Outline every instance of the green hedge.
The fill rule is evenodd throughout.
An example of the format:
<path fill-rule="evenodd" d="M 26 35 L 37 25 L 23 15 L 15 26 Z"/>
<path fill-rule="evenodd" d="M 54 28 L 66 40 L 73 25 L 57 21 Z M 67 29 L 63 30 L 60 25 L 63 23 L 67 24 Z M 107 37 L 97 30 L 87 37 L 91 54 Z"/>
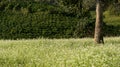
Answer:
<path fill-rule="evenodd" d="M 6 1 L 1 1 L 0 4 L 0 36 L 1 34 L 0 38 L 9 39 L 26 38 L 36 38 L 40 37 L 53 38 L 64 38 L 77 37 L 81 37 L 85 36 L 84 32 L 82 32 L 82 31 L 84 27 L 89 21 L 89 19 L 87 20 L 82 20 L 77 18 L 71 14 L 64 12 L 64 10 L 58 6 L 52 5 L 53 4 L 43 3 L 27 1 L 26 2 L 20 1 L 17 2 L 13 1 L 10 2 Z"/>
<path fill-rule="evenodd" d="M 28 14 L 16 13 L 18 14 L 12 13 L 0 12 L 0 39 L 12 39 L 29 38 L 37 38 L 41 37 L 48 38 L 71 38 L 88 37 L 93 37 L 94 33 L 95 19 L 90 19 L 86 18 L 82 19 L 78 19 L 73 17 L 61 15 L 59 14 L 46 14 L 41 13 L 36 14 L 32 13 Z M 104 26 L 104 35 L 107 36 L 120 36 L 120 26 L 107 26 L 105 23 Z"/>
<path fill-rule="evenodd" d="M 59 6 L 51 5 L 47 3 L 39 4 L 41 3 L 35 2 L 21 2 L 23 1 L 15 2 L 1 1 L 0 4 L 0 39 L 12 39 L 29 38 L 37 38 L 41 37 L 48 38 L 71 38 L 88 37 L 93 37 L 94 33 L 95 19 L 91 19 L 90 16 L 91 15 L 85 15 L 89 17 L 85 18 L 87 17 L 82 18 L 78 18 L 72 13 L 67 13 L 61 8 Z M 104 25 L 104 30 L 105 36 L 119 36 L 120 34 L 120 26 L 116 27 L 114 26 L 110 26 Z"/>
<path fill-rule="evenodd" d="M 24 14 L 20 13 L 14 14 L 16 13 L 1 12 L 0 21 L 0 38 L 9 39 L 26 38 L 36 38 L 40 37 L 51 38 L 65 38 L 78 37 L 82 37 L 86 36 L 85 34 L 87 30 L 84 30 L 86 25 L 88 24 L 86 23 L 92 22 L 91 19 L 87 20 L 88 19 L 80 19 L 82 20 L 73 17 L 67 16 L 65 16 L 61 14 L 52 14 L 40 13 L 36 14 L 34 13 Z"/>
<path fill-rule="evenodd" d="M 76 22 L 73 18 L 69 17 L 61 16 L 63 15 L 52 14 L 48 15 L 50 14 L 41 14 L 43 13 L 37 14 L 24 14 L 20 13 L 14 14 L 16 13 L 1 12 L 0 21 L 0 38 L 8 39 L 8 38 L 12 39 L 21 38 L 33 38 L 40 37 L 55 38 L 61 38 L 65 37 L 66 38 L 71 37 L 73 36 L 73 32 L 75 29 L 77 22 L 79 19 L 76 20 Z"/>

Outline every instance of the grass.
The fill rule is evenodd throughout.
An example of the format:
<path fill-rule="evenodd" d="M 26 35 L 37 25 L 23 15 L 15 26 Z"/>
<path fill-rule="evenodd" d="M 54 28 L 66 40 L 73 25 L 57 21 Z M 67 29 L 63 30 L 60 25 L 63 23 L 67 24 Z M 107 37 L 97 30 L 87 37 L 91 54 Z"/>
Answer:
<path fill-rule="evenodd" d="M 118 37 L 111 37 L 109 38 L 105 38 L 105 44 L 103 45 L 97 45 L 93 43 L 93 39 L 89 38 L 79 39 L 42 39 L 22 40 L 0 40 L 0 67 L 120 67 L 120 38 Z"/>

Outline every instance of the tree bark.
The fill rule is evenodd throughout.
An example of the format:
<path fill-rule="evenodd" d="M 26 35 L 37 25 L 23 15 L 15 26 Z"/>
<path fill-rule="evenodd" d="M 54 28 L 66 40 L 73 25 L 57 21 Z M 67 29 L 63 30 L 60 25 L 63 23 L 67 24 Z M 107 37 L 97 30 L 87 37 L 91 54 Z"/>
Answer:
<path fill-rule="evenodd" d="M 102 2 L 99 0 L 97 0 L 96 7 L 96 17 L 95 30 L 94 39 L 95 43 L 99 44 L 103 43 L 101 44 L 104 44 L 103 35 L 103 29 L 102 31 L 103 23 L 103 15 Z"/>

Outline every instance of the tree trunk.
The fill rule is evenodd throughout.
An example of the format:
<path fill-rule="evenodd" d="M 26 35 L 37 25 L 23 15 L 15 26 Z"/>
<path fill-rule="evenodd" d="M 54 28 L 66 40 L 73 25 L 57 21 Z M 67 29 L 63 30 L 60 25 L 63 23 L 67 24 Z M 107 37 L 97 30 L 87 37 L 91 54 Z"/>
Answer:
<path fill-rule="evenodd" d="M 103 33 L 102 29 L 103 25 L 103 15 L 102 2 L 99 0 L 97 0 L 96 7 L 96 19 L 95 28 L 95 32 L 94 37 L 95 43 L 99 44 L 103 43 L 102 44 L 104 43 L 103 37 Z"/>

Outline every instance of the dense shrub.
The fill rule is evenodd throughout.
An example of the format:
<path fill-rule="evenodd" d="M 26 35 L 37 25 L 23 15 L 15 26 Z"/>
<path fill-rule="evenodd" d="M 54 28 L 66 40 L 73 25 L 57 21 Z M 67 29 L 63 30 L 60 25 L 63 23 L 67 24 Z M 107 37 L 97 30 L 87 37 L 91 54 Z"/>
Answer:
<path fill-rule="evenodd" d="M 31 1 L 26 2 L 22 1 L 14 2 L 10 2 L 4 1 L 6 2 L 0 2 L 0 39 L 9 39 L 26 38 L 36 38 L 40 37 L 51 38 L 68 38 L 75 37 L 73 38 L 86 37 L 93 37 L 94 33 L 95 19 L 90 19 L 92 18 L 89 14 L 89 12 L 84 14 L 89 17 L 84 17 L 79 18 L 73 13 L 66 12 L 64 9 L 58 6 L 53 5 L 46 3 L 32 2 L 31 4 Z M 117 27 L 115 27 L 104 25 L 104 31 L 106 36 L 116 35 L 120 35 L 119 26 Z M 114 33 L 112 32 L 114 31 Z M 114 30 L 113 29 L 114 27 Z"/>
<path fill-rule="evenodd" d="M 110 6 L 108 10 L 109 14 L 112 15 L 120 16 L 120 3 L 116 3 L 116 4 Z"/>
<path fill-rule="evenodd" d="M 32 13 L 26 14 L 20 13 L 14 14 L 16 13 L 10 13 L 6 12 L 2 13 L 1 11 L 0 22 L 0 34 L 1 34 L 0 38 L 6 38 L 4 39 L 8 38 L 12 39 L 21 38 L 34 38 L 39 37 L 56 38 L 63 38 L 78 37 L 82 37 L 86 36 L 85 34 L 87 31 L 86 27 L 85 27 L 87 23 L 91 22 L 91 20 L 87 19 L 82 20 L 81 18 L 81 20 L 73 17 L 67 16 L 65 16 L 61 14 L 50 14 L 40 13 L 36 14 Z"/>
<path fill-rule="evenodd" d="M 112 25 L 106 25 L 104 28 L 104 32 L 105 36 L 120 36 L 120 25 L 116 26 Z"/>

